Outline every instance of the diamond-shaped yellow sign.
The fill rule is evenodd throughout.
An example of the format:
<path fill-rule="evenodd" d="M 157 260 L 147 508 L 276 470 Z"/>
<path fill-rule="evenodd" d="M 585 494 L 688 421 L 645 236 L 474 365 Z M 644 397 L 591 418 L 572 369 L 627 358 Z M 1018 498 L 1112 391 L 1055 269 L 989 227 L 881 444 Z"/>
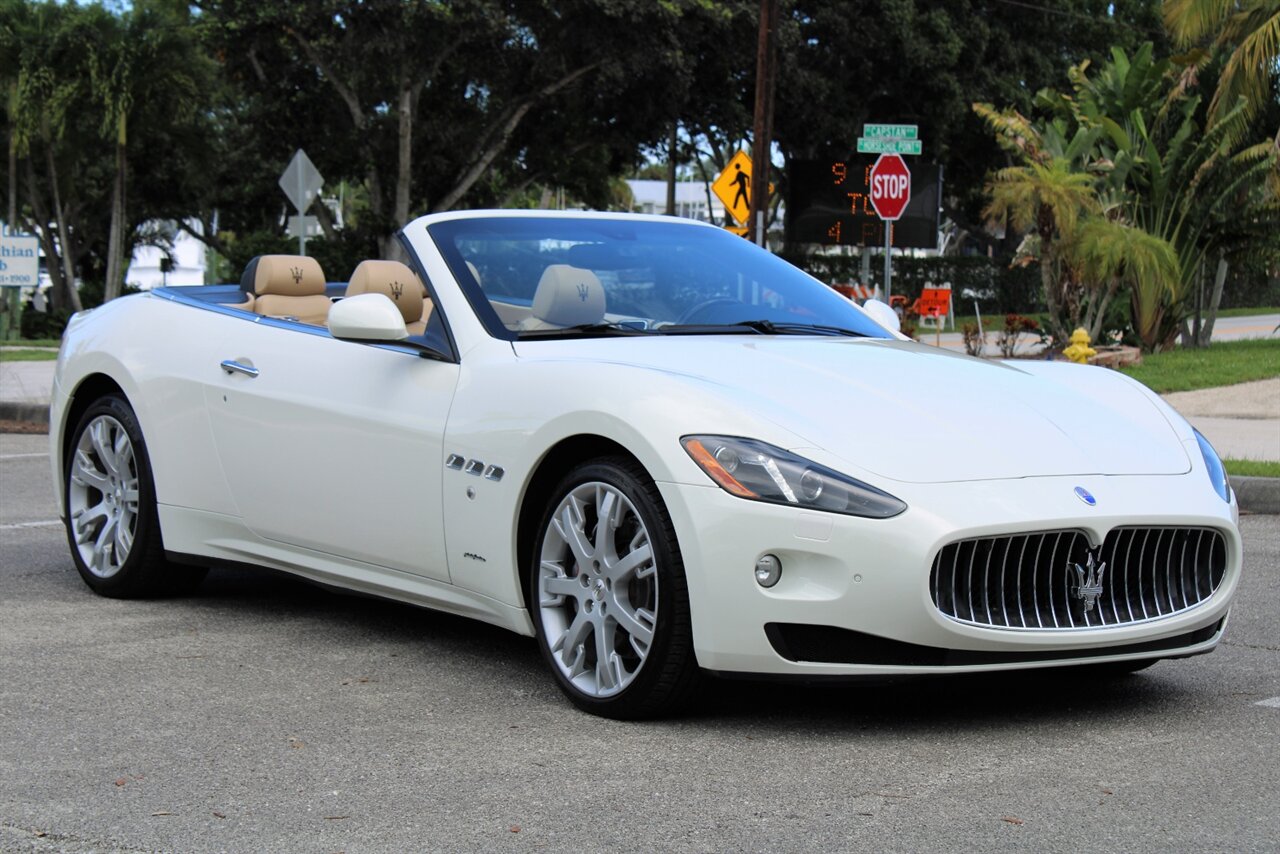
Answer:
<path fill-rule="evenodd" d="M 730 215 L 739 223 L 746 224 L 750 213 L 750 185 L 752 174 L 752 164 L 750 156 L 740 149 L 729 162 L 725 169 L 716 179 L 711 189 L 722 202 Z"/>

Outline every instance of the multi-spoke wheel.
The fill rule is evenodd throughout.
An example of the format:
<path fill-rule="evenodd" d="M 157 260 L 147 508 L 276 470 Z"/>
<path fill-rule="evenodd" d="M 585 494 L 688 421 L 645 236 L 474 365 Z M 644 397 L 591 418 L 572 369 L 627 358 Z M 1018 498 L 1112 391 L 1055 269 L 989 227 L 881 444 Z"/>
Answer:
<path fill-rule="evenodd" d="M 577 467 L 555 490 L 544 517 L 532 569 L 532 602 L 539 643 L 562 688 L 579 707 L 599 714 L 629 718 L 671 713 L 688 699 L 699 676 L 692 650 L 687 594 L 682 565 L 669 518 L 652 481 L 630 460 L 610 458 Z"/>
<path fill-rule="evenodd" d="M 76 567 L 88 585 L 101 594 L 120 597 L 180 592 L 196 585 L 206 571 L 173 565 L 166 561 L 156 514 L 153 483 L 142 436 L 132 409 L 122 398 L 112 395 L 99 399 L 86 410 L 74 433 L 66 462 L 65 501 L 68 538 Z"/>

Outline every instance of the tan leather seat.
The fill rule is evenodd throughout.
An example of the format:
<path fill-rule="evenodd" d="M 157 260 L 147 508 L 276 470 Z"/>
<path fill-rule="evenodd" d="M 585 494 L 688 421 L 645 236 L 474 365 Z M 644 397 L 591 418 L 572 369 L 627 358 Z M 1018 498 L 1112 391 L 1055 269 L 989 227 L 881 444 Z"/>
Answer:
<path fill-rule="evenodd" d="M 295 320 L 312 325 L 322 325 L 326 323 L 331 302 L 325 294 L 325 276 L 316 259 L 305 256 L 279 255 L 264 255 L 253 259 L 246 268 L 240 284 L 246 294 L 254 297 L 252 309 L 258 315 Z"/>
<path fill-rule="evenodd" d="M 540 279 L 533 300 L 531 316 L 521 323 L 521 330 L 553 329 L 603 322 L 606 309 L 605 292 L 599 279 L 592 271 L 565 264 L 547 266 Z"/>
<path fill-rule="evenodd" d="M 396 261 L 376 260 L 367 260 L 360 263 L 352 274 L 344 296 L 349 297 L 366 293 L 380 293 L 391 299 L 400 311 L 410 336 L 423 335 L 432 310 L 432 303 L 425 295 L 425 288 L 416 274 L 404 264 Z"/>

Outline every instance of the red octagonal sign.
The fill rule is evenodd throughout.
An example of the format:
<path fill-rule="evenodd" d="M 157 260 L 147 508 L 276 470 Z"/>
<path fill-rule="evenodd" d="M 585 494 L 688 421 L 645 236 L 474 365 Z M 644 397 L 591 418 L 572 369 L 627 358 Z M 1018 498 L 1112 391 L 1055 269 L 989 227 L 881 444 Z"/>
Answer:
<path fill-rule="evenodd" d="M 885 153 L 879 156 L 870 173 L 870 200 L 881 220 L 891 221 L 898 220 L 902 215 L 910 199 L 910 190 L 911 180 L 910 171 L 899 154 Z"/>

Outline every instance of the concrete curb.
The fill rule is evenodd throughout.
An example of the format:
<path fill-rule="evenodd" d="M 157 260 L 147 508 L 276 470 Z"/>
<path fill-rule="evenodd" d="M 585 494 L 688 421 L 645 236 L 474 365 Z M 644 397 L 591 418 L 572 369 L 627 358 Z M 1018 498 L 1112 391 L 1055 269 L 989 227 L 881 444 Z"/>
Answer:
<path fill-rule="evenodd" d="M 1280 514 L 1280 478 L 1232 476 L 1230 481 L 1237 498 L 1241 511 L 1256 514 Z"/>
<path fill-rule="evenodd" d="M 40 403 L 27 403 L 7 401 L 0 401 L 0 420 L 23 422 L 48 426 L 49 422 L 49 405 Z"/>

